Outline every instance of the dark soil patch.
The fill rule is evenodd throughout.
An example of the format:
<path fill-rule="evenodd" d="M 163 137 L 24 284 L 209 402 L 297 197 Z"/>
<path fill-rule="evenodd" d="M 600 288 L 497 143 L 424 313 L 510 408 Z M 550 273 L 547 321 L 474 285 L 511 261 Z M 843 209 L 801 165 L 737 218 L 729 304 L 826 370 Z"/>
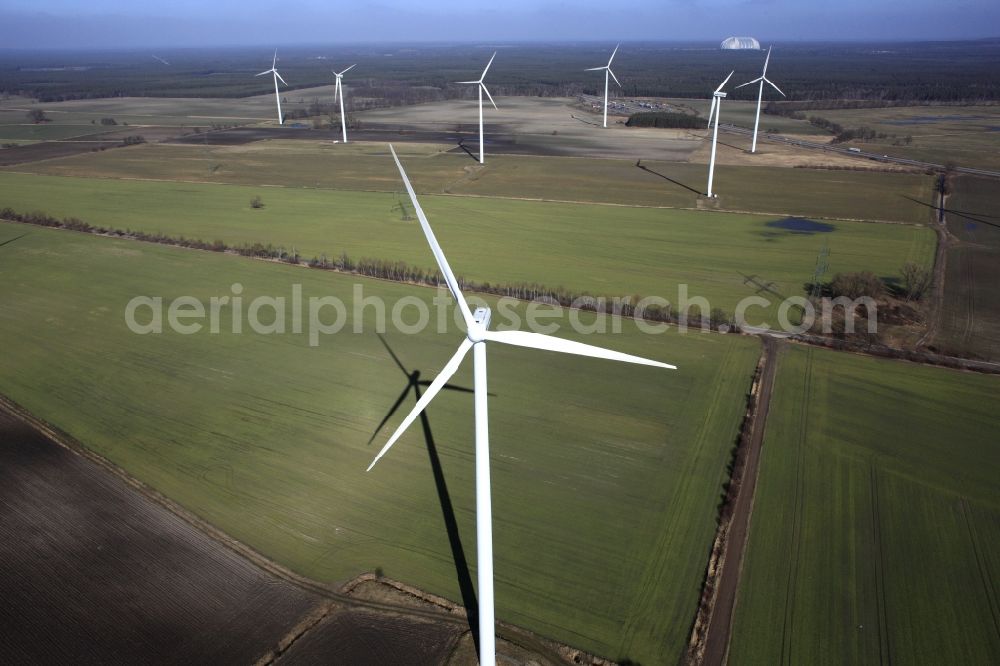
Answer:
<path fill-rule="evenodd" d="M 88 141 L 55 141 L 30 144 L 0 150 L 0 166 L 18 165 L 42 160 L 65 157 L 100 150 L 118 147 L 122 145 L 120 140 L 109 141 L 92 139 Z"/>
<path fill-rule="evenodd" d="M 0 597 L 0 662 L 41 664 L 174 663 L 250 664 L 271 650 L 297 621 L 319 603 L 319 597 L 272 577 L 88 459 L 67 450 L 6 411 L 0 410 Z"/>
<path fill-rule="evenodd" d="M 356 610 L 350 612 L 342 611 L 331 614 L 292 645 L 276 662 L 278 666 L 292 666 L 300 664 L 351 664 L 357 666 L 380 666 L 386 664 L 444 664 L 466 627 L 423 619 Z"/>
<path fill-rule="evenodd" d="M 788 217 L 783 219 L 771 221 L 765 224 L 767 227 L 780 229 L 796 233 L 806 234 L 823 233 L 829 233 L 837 230 L 834 225 L 827 223 L 799 217 Z"/>
<path fill-rule="evenodd" d="M 462 144 L 478 156 L 478 125 L 458 125 L 455 130 L 444 131 L 405 127 L 401 125 L 366 123 L 362 129 L 349 130 L 349 140 L 372 142 L 454 144 L 453 152 L 463 152 Z M 187 135 L 173 139 L 174 144 L 242 145 L 258 141 L 273 139 L 320 141 L 341 141 L 340 129 L 321 130 L 286 126 L 282 127 L 244 127 Z M 511 154 L 549 156 L 573 154 L 571 150 L 561 150 L 555 145 L 527 142 L 504 129 L 487 125 L 485 142 L 491 154 Z"/>

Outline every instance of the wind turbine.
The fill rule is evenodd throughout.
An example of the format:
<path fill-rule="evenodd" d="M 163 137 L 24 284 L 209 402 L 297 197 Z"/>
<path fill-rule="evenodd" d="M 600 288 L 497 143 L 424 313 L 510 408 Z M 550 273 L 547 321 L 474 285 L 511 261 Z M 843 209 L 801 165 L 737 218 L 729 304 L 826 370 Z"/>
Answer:
<path fill-rule="evenodd" d="M 346 113 L 343 98 L 343 91 L 342 78 L 344 74 L 357 65 L 355 64 L 338 73 L 334 71 L 332 73 L 336 76 L 335 96 L 339 95 L 339 101 L 342 124 L 342 133 L 343 143 L 347 143 L 346 122 Z"/>
<path fill-rule="evenodd" d="M 278 79 L 287 86 L 288 85 L 276 70 L 276 49 L 275 51 L 271 69 L 269 69 L 254 76 L 262 76 L 269 73 L 273 73 L 279 124 L 283 124 L 283 118 L 281 110 L 281 105 L 278 84 Z"/>
<path fill-rule="evenodd" d="M 721 100 L 728 95 L 722 90 L 734 73 L 734 69 L 713 93 L 712 103 L 709 118 L 709 127 L 711 128 L 713 114 L 715 118 L 715 124 L 713 133 L 707 191 L 707 196 L 712 199 L 714 196 L 712 188 L 713 186 L 717 141 L 719 125 L 719 117 L 721 109 Z"/>
<path fill-rule="evenodd" d="M 420 205 L 404 170 L 391 144 L 390 149 L 412 202 L 422 229 L 448 287 L 456 301 L 466 325 L 466 337 L 460 344 L 457 351 L 427 388 L 413 409 L 402 422 L 369 466 L 369 472 L 454 375 L 469 350 L 473 350 L 474 368 L 475 458 L 479 642 L 481 666 L 495 665 L 495 627 L 493 582 L 492 519 L 490 481 L 486 360 L 486 341 L 523 347 L 588 356 L 671 369 L 675 366 L 556 337 L 525 331 L 489 331 L 490 308 L 479 308 L 471 312 L 456 279 Z"/>
<path fill-rule="evenodd" d="M 495 57 L 496 53 L 495 51 L 479 79 L 474 81 L 461 81 L 456 83 L 463 84 L 478 84 L 479 122 L 480 153 L 479 160 L 480 164 L 484 164 L 484 136 L 483 113 L 483 92 L 485 92 L 494 108 L 498 110 L 488 90 L 483 82 L 487 72 Z"/>
<path fill-rule="evenodd" d="M 755 153 L 756 147 L 764 84 L 766 83 L 773 87 L 778 93 L 785 97 L 785 95 L 773 82 L 766 78 L 767 68 L 771 51 L 771 47 L 769 47 L 763 69 L 762 75 L 756 79 L 735 87 L 739 88 L 759 82 L 759 91 L 752 145 L 751 153 Z"/>
<path fill-rule="evenodd" d="M 608 97 L 609 93 L 609 76 L 614 79 L 617 85 L 621 88 L 621 85 L 611 69 L 610 66 L 617 51 L 620 46 L 620 44 L 615 47 L 606 66 L 585 69 L 584 71 L 605 71 L 605 85 L 604 102 L 603 123 L 603 127 L 607 128 L 607 123 Z"/>

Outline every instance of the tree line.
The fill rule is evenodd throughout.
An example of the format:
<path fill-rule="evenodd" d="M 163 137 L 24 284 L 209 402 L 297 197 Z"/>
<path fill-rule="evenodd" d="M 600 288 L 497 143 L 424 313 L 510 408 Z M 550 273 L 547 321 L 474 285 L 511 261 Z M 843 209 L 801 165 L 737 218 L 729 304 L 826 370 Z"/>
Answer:
<path fill-rule="evenodd" d="M 692 129 L 704 129 L 705 120 L 701 117 L 688 114 L 673 112 L 641 112 L 630 115 L 625 124 L 630 127 L 646 127 Z"/>
<path fill-rule="evenodd" d="M 231 254 L 292 264 L 303 264 L 311 268 L 333 271 L 398 282 L 437 287 L 447 286 L 439 271 L 412 266 L 405 262 L 374 258 L 352 259 L 345 251 L 332 258 L 324 254 L 304 261 L 297 250 L 259 242 L 230 245 L 219 239 L 213 241 L 126 229 L 117 229 L 91 224 L 75 217 L 57 218 L 42 212 L 21 213 L 9 207 L 0 209 L 0 219 L 47 227 L 215 252 Z M 731 326 L 731 317 L 717 308 L 706 318 L 690 312 L 677 313 L 670 305 L 651 304 L 643 307 L 643 296 L 633 295 L 613 297 L 593 295 L 587 292 L 578 292 L 561 287 L 555 289 L 538 283 L 496 283 L 473 281 L 458 275 L 461 288 L 468 291 L 577 308 L 601 314 L 613 314 L 628 318 L 640 317 L 646 321 L 668 323 L 685 323 L 689 326 L 718 329 L 720 325 Z"/>
<path fill-rule="evenodd" d="M 398 282 L 436 287 L 447 285 L 440 272 L 410 265 L 402 261 L 365 257 L 355 260 L 344 251 L 332 258 L 325 254 L 305 260 L 295 248 L 257 242 L 232 245 L 218 239 L 210 242 L 199 239 L 94 225 L 75 217 L 57 218 L 41 212 L 20 213 L 9 207 L 0 209 L 0 219 L 54 228 L 256 258 Z M 496 283 L 475 281 L 457 276 L 461 288 L 468 291 L 550 304 L 660 323 L 681 324 L 696 328 L 739 332 L 739 327 L 730 314 L 719 308 L 714 308 L 706 315 L 700 307 L 692 307 L 689 311 L 679 312 L 670 304 L 658 299 L 646 301 L 642 295 L 598 296 L 561 287 L 554 288 L 538 283 Z M 880 301 L 889 293 L 907 300 L 920 300 L 930 288 L 932 276 L 929 270 L 916 264 L 908 264 L 901 269 L 902 283 L 889 290 L 882 279 L 869 272 L 837 274 L 821 288 L 823 297 L 847 297 L 853 299 L 866 295 Z M 839 337 L 846 337 L 846 331 L 835 331 Z M 805 284 L 806 290 L 811 291 L 813 284 Z"/>

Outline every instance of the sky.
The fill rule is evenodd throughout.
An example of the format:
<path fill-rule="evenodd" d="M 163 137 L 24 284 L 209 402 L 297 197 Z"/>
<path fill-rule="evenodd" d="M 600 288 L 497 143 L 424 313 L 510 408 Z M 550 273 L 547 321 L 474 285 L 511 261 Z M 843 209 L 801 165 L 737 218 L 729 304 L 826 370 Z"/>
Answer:
<path fill-rule="evenodd" d="M 298 0 L 288 3 L 247 0 L 177 0 L 167 3 L 140 3 L 133 0 L 2 0 L 0 7 L 0 48 L 134 48 L 138 47 L 383 42 L 440 42 L 613 40 L 715 41 L 731 35 L 750 35 L 766 41 L 975 39 L 1000 36 L 1000 2 L 993 0 L 841 0 L 832 3 L 813 0 L 543 0 L 504 0 L 497 2 L 430 0 L 407 2 L 400 0 Z"/>

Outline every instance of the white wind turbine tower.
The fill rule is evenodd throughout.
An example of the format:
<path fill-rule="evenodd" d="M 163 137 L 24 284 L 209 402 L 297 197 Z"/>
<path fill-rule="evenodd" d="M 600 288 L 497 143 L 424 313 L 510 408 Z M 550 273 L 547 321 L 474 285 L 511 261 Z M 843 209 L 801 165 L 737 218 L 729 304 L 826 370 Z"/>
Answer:
<path fill-rule="evenodd" d="M 721 109 L 721 102 L 728 94 L 721 91 L 733 75 L 735 71 L 732 71 L 714 92 L 713 95 L 709 118 L 709 127 L 711 128 L 713 114 L 715 119 L 715 124 L 713 133 L 707 191 L 707 195 L 710 199 L 715 196 L 712 189 L 713 186 L 717 141 L 719 125 L 719 117 Z"/>
<path fill-rule="evenodd" d="M 342 78 L 344 74 L 356 66 L 355 64 L 338 73 L 334 71 L 332 73 L 336 76 L 335 96 L 339 96 L 339 102 L 342 125 L 342 133 L 343 143 L 347 143 L 346 122 L 346 112 L 343 97 L 343 89 Z"/>
<path fill-rule="evenodd" d="M 771 50 L 769 46 L 763 69 L 762 75 L 756 79 L 735 87 L 739 88 L 759 82 L 759 91 L 752 145 L 751 153 L 755 153 L 757 141 L 759 121 L 760 116 L 764 83 L 768 84 L 784 97 L 785 95 L 773 82 L 766 78 L 766 74 Z"/>
<path fill-rule="evenodd" d="M 484 135 L 483 112 L 483 92 L 485 92 L 494 108 L 497 109 L 496 105 L 483 82 L 487 72 L 495 57 L 496 53 L 495 51 L 479 79 L 474 81 L 461 81 L 456 83 L 465 84 L 478 84 L 479 118 L 479 135 L 480 153 L 479 160 L 480 164 L 484 164 Z"/>
<path fill-rule="evenodd" d="M 474 364 L 475 451 L 478 603 L 480 661 L 481 666 L 493 666 L 495 662 L 495 628 L 493 580 L 492 520 L 489 455 L 486 356 L 486 341 L 607 359 L 671 369 L 675 366 L 556 337 L 523 331 L 489 331 L 490 308 L 478 308 L 472 313 L 459 288 L 458 283 L 417 200 L 413 189 L 391 145 L 393 156 L 413 205 L 420 224 L 450 291 L 456 300 L 467 328 L 466 336 L 455 354 L 447 363 L 369 466 L 369 472 L 441 390 L 456 371 L 469 350 L 473 348 Z"/>
<path fill-rule="evenodd" d="M 609 98 L 609 76 L 614 79 L 617 85 L 621 88 L 621 85 L 611 69 L 610 66 L 617 51 L 620 46 L 620 44 L 615 47 L 606 66 L 589 68 L 583 71 L 605 71 L 605 88 L 604 99 L 603 122 L 603 127 L 607 129 L 607 114 Z"/>
<path fill-rule="evenodd" d="M 262 76 L 269 73 L 273 73 L 278 116 L 279 124 L 283 124 L 283 118 L 281 110 L 281 104 L 278 83 L 279 80 L 287 86 L 288 85 L 276 70 L 276 49 L 275 51 L 271 69 L 269 69 L 254 76 Z"/>

